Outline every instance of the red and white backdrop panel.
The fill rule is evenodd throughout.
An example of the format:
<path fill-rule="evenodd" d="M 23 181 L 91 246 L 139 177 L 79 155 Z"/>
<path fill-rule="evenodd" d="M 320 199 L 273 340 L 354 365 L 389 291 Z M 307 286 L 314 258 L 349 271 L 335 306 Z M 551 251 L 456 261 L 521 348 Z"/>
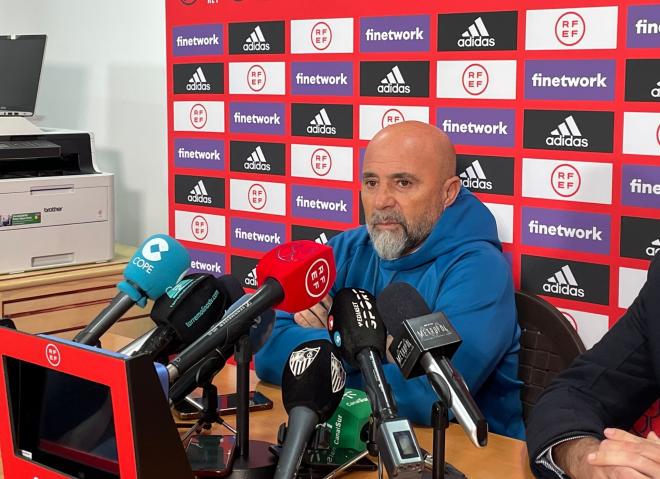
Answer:
<path fill-rule="evenodd" d="M 413 119 L 436 124 L 450 136 L 458 152 L 457 173 L 466 187 L 477 194 L 497 218 L 499 234 L 519 288 L 539 294 L 557 306 L 575 326 L 587 347 L 593 345 L 627 308 L 643 283 L 650 259 L 660 247 L 660 4 L 638 1 L 523 2 L 501 1 L 445 2 L 258 0 L 167 0 L 169 232 L 191 249 L 193 270 L 238 276 L 246 288 L 256 287 L 255 266 L 262 254 L 281 242 L 307 238 L 321 242 L 364 222 L 359 199 L 361 164 L 367 142 L 385 125 Z"/>

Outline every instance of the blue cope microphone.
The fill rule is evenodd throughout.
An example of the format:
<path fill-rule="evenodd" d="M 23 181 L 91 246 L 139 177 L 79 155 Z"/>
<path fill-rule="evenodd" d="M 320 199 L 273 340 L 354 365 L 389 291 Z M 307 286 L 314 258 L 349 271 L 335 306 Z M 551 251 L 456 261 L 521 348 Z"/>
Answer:
<path fill-rule="evenodd" d="M 184 247 L 172 237 L 162 234 L 157 234 L 150 237 L 142 243 L 130 260 L 123 273 L 125 279 L 116 286 L 120 291 L 113 299 L 108 306 L 101 311 L 94 320 L 75 336 L 73 340 L 82 344 L 93 345 L 97 343 L 100 337 L 124 314 L 135 304 L 145 308 L 148 298 L 156 299 L 165 293 L 169 287 L 177 283 L 180 276 L 186 272 L 190 263 L 190 256 Z"/>

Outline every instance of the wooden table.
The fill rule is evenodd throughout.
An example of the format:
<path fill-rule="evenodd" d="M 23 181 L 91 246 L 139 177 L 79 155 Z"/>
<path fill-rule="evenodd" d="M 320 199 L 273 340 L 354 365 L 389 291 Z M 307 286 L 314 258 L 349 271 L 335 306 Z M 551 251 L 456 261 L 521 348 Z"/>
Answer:
<path fill-rule="evenodd" d="M 447 432 L 446 460 L 472 479 L 501 479 L 533 479 L 528 463 L 526 448 L 524 442 L 490 433 L 488 447 L 481 449 L 475 448 L 464 433 L 460 426 L 451 424 Z M 280 388 L 258 380 L 255 373 L 251 372 L 250 380 L 251 388 L 259 391 L 275 402 L 272 410 L 254 412 L 250 414 L 250 438 L 275 443 L 278 425 L 286 420 L 287 416 L 282 404 Z M 216 378 L 214 382 L 221 393 L 235 393 L 235 366 L 227 365 Z M 109 349 L 118 349 L 130 342 L 129 338 L 111 334 L 102 336 L 103 346 Z M 416 434 L 421 446 L 430 451 L 432 447 L 432 428 L 416 427 Z M 355 479 L 377 477 L 375 472 L 352 472 L 340 477 L 356 478 Z M 235 416 L 224 416 L 228 423 L 235 427 Z M 0 479 L 4 479 L 0 461 Z"/>

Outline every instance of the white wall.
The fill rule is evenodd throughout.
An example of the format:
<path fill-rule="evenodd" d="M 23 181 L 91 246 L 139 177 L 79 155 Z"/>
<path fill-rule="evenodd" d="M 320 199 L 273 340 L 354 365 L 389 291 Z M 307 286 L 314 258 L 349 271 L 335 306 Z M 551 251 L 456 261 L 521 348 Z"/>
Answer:
<path fill-rule="evenodd" d="M 96 139 L 96 161 L 100 170 L 115 173 L 116 241 L 136 245 L 149 235 L 158 232 L 167 233 L 167 177 L 165 7 L 163 0 L 0 0 L 0 34 L 48 34 L 48 39 L 34 121 L 37 125 L 93 131 Z"/>

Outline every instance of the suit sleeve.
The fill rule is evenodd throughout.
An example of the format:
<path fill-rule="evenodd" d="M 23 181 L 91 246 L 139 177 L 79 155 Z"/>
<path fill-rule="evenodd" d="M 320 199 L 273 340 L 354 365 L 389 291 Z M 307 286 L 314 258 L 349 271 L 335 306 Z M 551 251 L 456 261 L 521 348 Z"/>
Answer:
<path fill-rule="evenodd" d="M 550 446 L 564 439 L 575 436 L 588 435 L 601 438 L 605 427 L 628 429 L 659 396 L 652 358 L 657 357 L 658 328 L 650 323 L 660 321 L 660 264 L 656 258 L 650 268 L 647 281 L 626 313 L 594 347 L 576 359 L 571 366 L 559 374 L 540 397 L 529 418 L 527 430 L 527 439 L 531 467 L 537 477 L 557 477 L 535 461 Z"/>
<path fill-rule="evenodd" d="M 443 311 L 463 340 L 452 360 L 453 365 L 463 376 L 473 396 L 477 395 L 480 388 L 518 338 L 519 330 L 516 320 L 515 307 L 510 268 L 503 256 L 498 252 L 487 250 L 468 254 L 455 263 L 440 282 L 440 288 L 432 311 Z M 395 364 L 384 366 L 386 376 L 394 392 L 400 414 L 418 423 L 430 424 L 431 405 L 438 399 L 426 376 L 405 380 Z"/>

